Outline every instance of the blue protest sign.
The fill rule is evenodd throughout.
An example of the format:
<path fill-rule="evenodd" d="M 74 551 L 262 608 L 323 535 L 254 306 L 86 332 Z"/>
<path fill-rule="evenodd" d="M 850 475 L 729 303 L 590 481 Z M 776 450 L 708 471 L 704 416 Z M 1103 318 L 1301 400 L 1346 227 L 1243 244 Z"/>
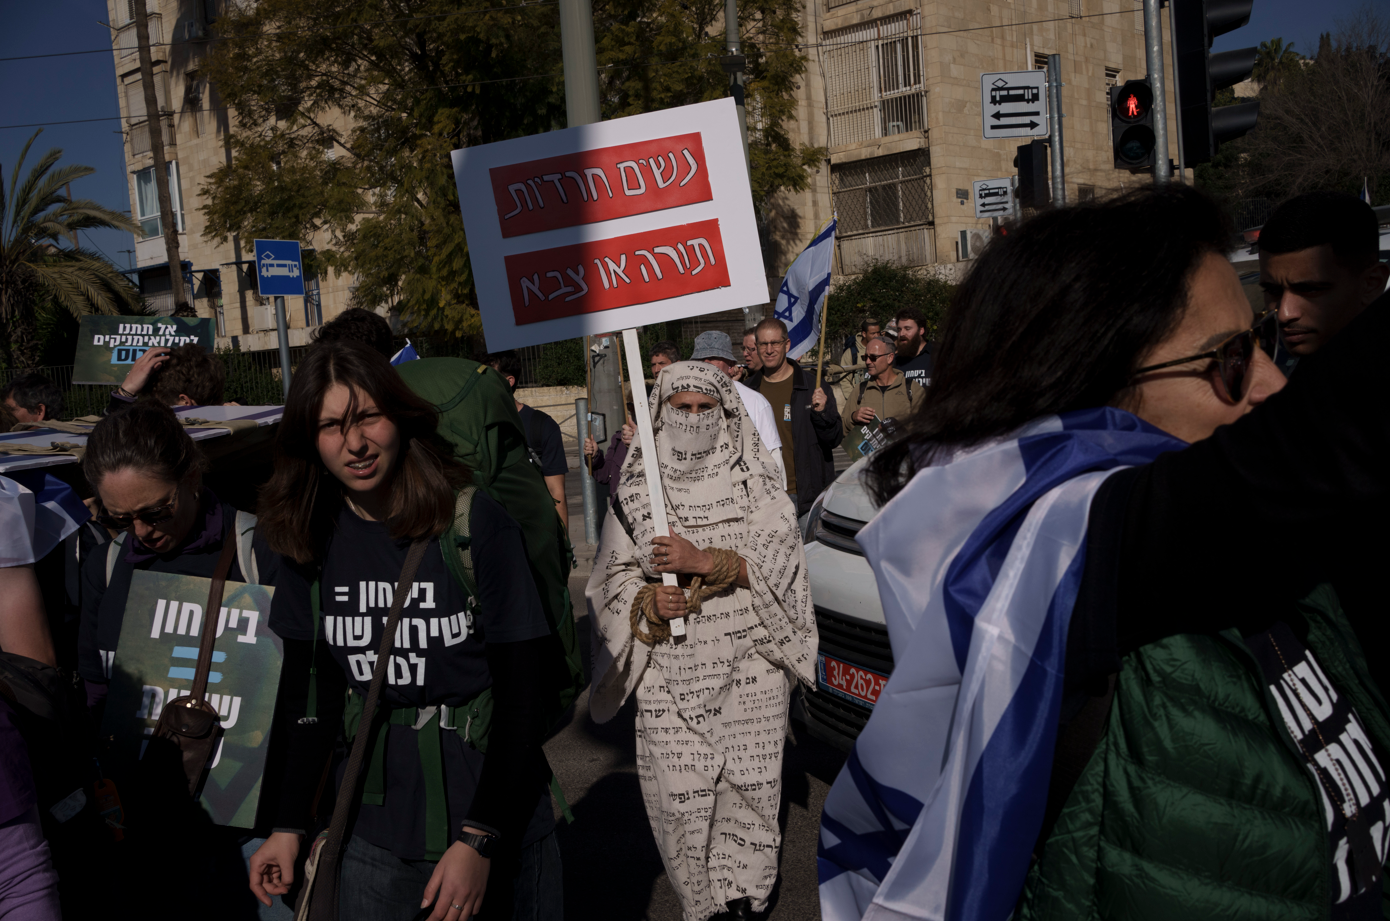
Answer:
<path fill-rule="evenodd" d="M 301 258 L 300 245 L 298 241 L 268 240 L 256 239 L 254 243 L 259 293 L 264 297 L 287 296 L 303 297 L 305 293 Z"/>

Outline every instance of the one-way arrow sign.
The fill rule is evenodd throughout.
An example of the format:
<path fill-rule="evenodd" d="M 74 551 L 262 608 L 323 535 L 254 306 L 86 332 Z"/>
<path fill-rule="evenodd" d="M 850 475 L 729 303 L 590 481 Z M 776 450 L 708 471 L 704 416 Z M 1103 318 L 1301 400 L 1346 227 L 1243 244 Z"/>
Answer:
<path fill-rule="evenodd" d="M 1047 135 L 1047 113 L 1046 72 L 1041 70 L 1019 72 L 985 73 L 981 75 L 981 98 L 983 133 L 984 139 L 997 139 L 1040 136 Z"/>
<path fill-rule="evenodd" d="M 1010 178 L 1002 178 L 972 182 L 975 206 L 975 217 L 980 218 L 1009 215 L 1014 212 L 1013 184 Z"/>

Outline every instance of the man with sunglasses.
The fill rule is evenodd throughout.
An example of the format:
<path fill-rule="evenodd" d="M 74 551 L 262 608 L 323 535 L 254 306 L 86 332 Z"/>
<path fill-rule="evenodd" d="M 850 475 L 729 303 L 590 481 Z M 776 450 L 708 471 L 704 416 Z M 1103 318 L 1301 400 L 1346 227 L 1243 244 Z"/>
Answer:
<path fill-rule="evenodd" d="M 1314 353 L 1385 291 L 1390 268 L 1379 260 L 1379 223 L 1371 206 L 1354 196 L 1338 192 L 1312 192 L 1292 198 L 1279 206 L 1261 230 L 1259 240 L 1260 283 L 1266 308 L 1277 311 L 1283 347 L 1297 359 Z"/>
<path fill-rule="evenodd" d="M 867 378 L 859 381 L 847 404 L 847 414 L 844 422 L 848 449 L 852 455 L 871 453 L 860 445 L 871 437 L 880 427 L 891 428 L 897 421 L 906 419 L 916 409 L 925 393 L 923 386 L 895 368 L 892 360 L 896 352 L 896 342 L 886 337 L 875 337 L 868 340 L 864 352 Z"/>
<path fill-rule="evenodd" d="M 782 443 L 782 458 L 786 476 L 788 493 L 796 504 L 798 518 L 808 513 L 816 498 L 835 478 L 832 450 L 844 439 L 841 419 L 833 393 L 825 388 L 813 387 L 811 378 L 796 361 L 787 357 L 790 342 L 787 328 L 781 320 L 769 317 L 755 327 L 756 346 L 762 366 L 761 373 L 747 385 L 762 394 L 771 403 Z"/>

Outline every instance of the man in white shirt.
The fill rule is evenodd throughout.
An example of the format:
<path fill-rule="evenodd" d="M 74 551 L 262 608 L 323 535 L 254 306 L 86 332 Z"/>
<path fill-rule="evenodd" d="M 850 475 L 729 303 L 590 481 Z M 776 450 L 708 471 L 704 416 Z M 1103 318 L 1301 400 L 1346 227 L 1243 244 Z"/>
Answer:
<path fill-rule="evenodd" d="M 782 465 L 781 440 L 771 405 L 765 397 L 735 380 L 734 385 L 763 443 L 772 455 L 782 476 L 783 485 L 785 486 L 785 471 Z M 735 373 L 737 363 L 733 351 L 730 337 L 722 331 L 707 331 L 696 337 L 691 360 L 710 363 L 732 378 Z"/>

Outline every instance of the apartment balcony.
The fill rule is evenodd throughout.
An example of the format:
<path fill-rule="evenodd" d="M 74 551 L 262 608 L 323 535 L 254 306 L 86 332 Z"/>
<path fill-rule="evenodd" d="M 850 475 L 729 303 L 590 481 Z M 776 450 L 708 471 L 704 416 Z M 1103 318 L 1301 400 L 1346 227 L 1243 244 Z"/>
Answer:
<path fill-rule="evenodd" d="M 117 34 L 117 48 L 121 61 L 125 64 L 125 59 L 138 54 L 138 42 L 136 32 L 136 25 L 133 21 L 120 28 Z M 151 51 L 155 58 L 162 60 L 167 56 L 163 44 L 165 40 L 162 25 L 162 15 L 150 12 L 147 19 Z"/>
<path fill-rule="evenodd" d="M 129 128 L 130 155 L 132 158 L 151 153 L 152 149 L 150 124 L 148 120 Z M 176 138 L 172 118 L 166 116 L 159 119 L 163 127 L 163 142 L 167 151 L 176 146 Z"/>
<path fill-rule="evenodd" d="M 839 250 L 841 271 L 847 275 L 861 274 L 873 262 L 887 262 L 906 267 L 926 266 L 936 262 L 933 229 L 929 224 L 914 227 L 898 228 L 839 238 L 837 242 Z"/>

